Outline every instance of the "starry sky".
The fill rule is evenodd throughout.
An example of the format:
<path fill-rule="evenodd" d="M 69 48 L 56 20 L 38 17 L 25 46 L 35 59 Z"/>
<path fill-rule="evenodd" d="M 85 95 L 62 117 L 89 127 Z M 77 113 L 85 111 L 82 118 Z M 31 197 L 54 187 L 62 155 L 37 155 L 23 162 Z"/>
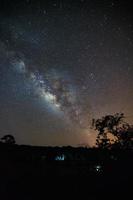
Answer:
<path fill-rule="evenodd" d="M 10 1 L 0 1 L 0 136 L 7 134 L 11 134 L 15 136 L 17 143 L 21 144 L 62 146 L 67 145 L 77 146 L 82 145 L 94 145 L 96 133 L 90 129 L 91 119 L 100 117 L 107 114 L 113 114 L 117 112 L 124 112 L 129 122 L 133 121 L 133 21 L 132 6 L 128 1 L 118 0 L 101 0 L 76 0 L 36 0 Z"/>

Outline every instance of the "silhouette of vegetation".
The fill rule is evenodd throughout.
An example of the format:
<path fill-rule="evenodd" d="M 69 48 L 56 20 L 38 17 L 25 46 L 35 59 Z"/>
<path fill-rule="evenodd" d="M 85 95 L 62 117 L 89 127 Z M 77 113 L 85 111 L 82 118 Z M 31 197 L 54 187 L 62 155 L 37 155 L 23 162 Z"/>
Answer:
<path fill-rule="evenodd" d="M 121 191 L 124 191 L 128 200 L 127 194 L 132 192 L 132 184 L 133 174 L 132 170 L 133 168 L 133 164 L 132 160 L 133 152 L 131 149 L 110 149 L 78 147 L 77 148 L 68 146 L 66 147 L 46 147 L 22 145 L 12 145 L 13 141 L 8 139 L 13 137 L 5 136 L 2 139 L 3 142 L 0 142 L 0 172 L 1 170 L 0 187 L 2 189 L 1 196 L 0 194 L 1 199 L 27 199 L 27 195 L 29 199 L 45 199 L 48 194 L 48 198 L 51 193 L 59 197 L 59 189 L 61 189 L 62 193 L 66 195 L 66 188 L 69 194 L 74 194 L 74 198 L 80 195 L 85 193 L 91 199 L 99 199 L 99 195 L 100 193 L 103 200 L 103 194 L 101 191 L 101 186 L 108 194 L 112 195 L 112 200 L 114 197 L 115 189 L 110 194 L 110 188 L 115 188 L 118 195 L 122 194 Z M 120 137 L 120 141 L 126 141 L 124 135 Z M 38 198 L 38 193 L 40 195 Z M 127 135 L 125 131 L 125 135 Z"/>
<path fill-rule="evenodd" d="M 124 114 L 121 113 L 113 115 L 108 115 L 96 120 L 93 120 L 93 127 L 98 131 L 98 135 L 96 139 L 97 146 L 101 148 L 73 147 L 69 146 L 63 147 L 59 147 L 19 145 L 15 144 L 15 138 L 11 135 L 6 135 L 1 138 L 0 147 L 0 169 L 1 173 L 0 182 L 0 187 L 2 191 L 0 195 L 1 199 L 28 199 L 39 199 L 46 198 L 47 195 L 53 194 L 59 197 L 60 190 L 66 195 L 66 190 L 76 198 L 83 194 L 88 195 L 89 199 L 99 199 L 99 195 L 104 200 L 102 191 L 106 191 L 111 197 L 112 200 L 115 195 L 123 195 L 125 192 L 125 199 L 128 199 L 127 194 L 132 195 L 133 165 L 132 159 L 133 155 L 132 143 L 133 141 L 133 126 L 132 126 L 125 122 Z M 115 188 L 110 192 L 110 188 Z"/>
<path fill-rule="evenodd" d="M 4 136 L 1 138 L 1 140 L 2 142 L 8 144 L 15 144 L 16 142 L 14 136 L 13 136 L 9 134 Z"/>
<path fill-rule="evenodd" d="M 100 148 L 117 148 L 117 147 L 125 149 L 132 149 L 133 147 L 133 125 L 131 125 L 124 121 L 125 117 L 123 113 L 117 113 L 113 115 L 107 115 L 103 117 L 100 119 L 95 120 L 94 118 L 92 121 L 92 127 L 99 132 L 98 133 L 96 140 L 96 145 Z"/>

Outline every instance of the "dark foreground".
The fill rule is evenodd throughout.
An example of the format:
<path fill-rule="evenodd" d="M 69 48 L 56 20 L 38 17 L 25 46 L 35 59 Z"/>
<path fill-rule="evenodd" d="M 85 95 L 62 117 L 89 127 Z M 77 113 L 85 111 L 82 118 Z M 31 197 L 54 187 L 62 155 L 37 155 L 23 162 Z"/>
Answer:
<path fill-rule="evenodd" d="M 11 145 L 0 144 L 0 199 L 28 200 L 33 199 L 47 199 L 56 198 L 60 199 L 71 198 L 75 199 L 79 197 L 81 199 L 85 198 L 90 200 L 97 199 L 117 199 L 121 198 L 128 199 L 132 199 L 132 188 L 133 172 L 132 151 L 127 150 L 123 151 L 118 150 L 112 151 L 99 150 L 95 149 L 73 148 L 68 147 L 64 148 L 45 148 Z"/>

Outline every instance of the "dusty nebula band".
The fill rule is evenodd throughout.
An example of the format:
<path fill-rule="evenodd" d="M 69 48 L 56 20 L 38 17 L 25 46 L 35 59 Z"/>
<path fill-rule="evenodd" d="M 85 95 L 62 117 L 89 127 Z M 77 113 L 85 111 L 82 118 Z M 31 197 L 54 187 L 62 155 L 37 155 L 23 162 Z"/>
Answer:
<path fill-rule="evenodd" d="M 10 57 L 10 63 L 12 67 L 13 70 L 17 73 L 22 75 L 28 83 L 32 86 L 31 89 L 31 93 L 37 97 L 48 103 L 54 110 L 57 110 L 64 113 L 68 120 L 77 125 L 82 128 L 87 128 L 89 125 L 89 120 L 90 118 L 88 109 L 84 109 L 84 105 L 82 105 L 82 104 L 76 93 L 76 89 L 74 88 L 72 84 L 73 84 L 69 77 L 65 73 L 61 73 L 57 70 L 55 69 L 47 70 L 43 73 L 42 74 L 39 70 L 35 69 L 31 71 L 23 60 L 14 54 L 14 56 Z"/>

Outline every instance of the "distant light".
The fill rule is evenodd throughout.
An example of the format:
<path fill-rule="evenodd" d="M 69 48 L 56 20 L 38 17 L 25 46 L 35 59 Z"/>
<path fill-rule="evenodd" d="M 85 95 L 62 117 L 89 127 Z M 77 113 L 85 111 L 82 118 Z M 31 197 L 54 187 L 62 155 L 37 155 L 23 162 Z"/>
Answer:
<path fill-rule="evenodd" d="M 65 159 L 65 155 L 63 154 L 59 156 L 56 156 L 55 160 L 58 161 L 64 161 Z"/>
<path fill-rule="evenodd" d="M 101 165 L 96 165 L 95 168 L 96 171 L 99 172 L 101 171 L 102 167 Z"/>

